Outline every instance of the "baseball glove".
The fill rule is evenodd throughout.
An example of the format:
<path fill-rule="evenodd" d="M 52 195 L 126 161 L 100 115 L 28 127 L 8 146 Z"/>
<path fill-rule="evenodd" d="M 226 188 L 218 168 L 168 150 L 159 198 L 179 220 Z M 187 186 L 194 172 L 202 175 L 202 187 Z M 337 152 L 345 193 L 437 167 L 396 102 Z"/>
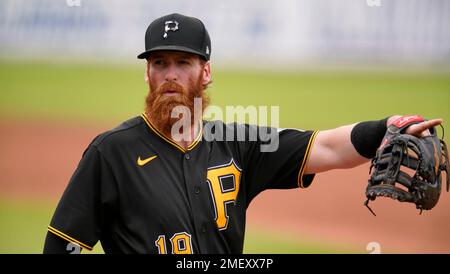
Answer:
<path fill-rule="evenodd" d="M 388 126 L 386 133 L 380 146 L 377 150 L 376 156 L 372 159 L 372 163 L 369 171 L 370 176 L 366 190 L 366 197 L 365 206 L 375 215 L 371 208 L 368 205 L 369 201 L 374 200 L 380 196 L 388 197 L 403 202 L 414 203 L 419 210 L 430 210 L 437 204 L 441 191 L 442 170 L 446 172 L 446 185 L 447 193 L 449 190 L 449 173 L 450 169 L 448 157 L 448 151 L 444 140 L 439 138 L 434 127 L 429 129 L 432 136 L 428 136 L 420 138 L 404 133 L 409 126 L 425 121 L 421 116 L 406 116 L 397 119 Z"/>

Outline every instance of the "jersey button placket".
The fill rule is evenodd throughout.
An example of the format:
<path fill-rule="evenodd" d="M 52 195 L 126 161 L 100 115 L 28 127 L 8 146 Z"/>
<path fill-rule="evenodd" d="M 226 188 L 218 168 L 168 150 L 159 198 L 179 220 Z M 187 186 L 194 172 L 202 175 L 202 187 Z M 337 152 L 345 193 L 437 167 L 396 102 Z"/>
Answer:
<path fill-rule="evenodd" d="M 194 192 L 195 194 L 199 194 L 200 192 L 200 187 L 199 186 L 195 186 L 194 188 Z"/>
<path fill-rule="evenodd" d="M 188 160 L 191 158 L 191 155 L 188 153 L 185 153 L 184 157 L 187 161 Z"/>

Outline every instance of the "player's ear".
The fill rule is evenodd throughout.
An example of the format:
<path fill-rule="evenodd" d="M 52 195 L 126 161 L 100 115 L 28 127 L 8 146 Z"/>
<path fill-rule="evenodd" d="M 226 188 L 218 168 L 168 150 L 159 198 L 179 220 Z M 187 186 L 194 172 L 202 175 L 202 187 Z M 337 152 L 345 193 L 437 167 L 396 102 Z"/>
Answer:
<path fill-rule="evenodd" d="M 145 82 L 149 83 L 150 77 L 149 73 L 150 67 L 150 61 L 148 58 L 147 60 L 145 72 L 144 78 Z"/>
<path fill-rule="evenodd" d="M 203 69 L 203 73 L 202 84 L 203 86 L 207 86 L 211 81 L 212 78 L 211 73 L 211 65 L 210 61 L 208 61 L 204 64 Z"/>

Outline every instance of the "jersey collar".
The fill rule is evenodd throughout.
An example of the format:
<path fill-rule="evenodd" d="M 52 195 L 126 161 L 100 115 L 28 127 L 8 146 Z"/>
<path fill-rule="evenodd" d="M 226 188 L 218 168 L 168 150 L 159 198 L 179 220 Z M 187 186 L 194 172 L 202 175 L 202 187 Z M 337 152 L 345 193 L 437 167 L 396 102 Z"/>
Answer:
<path fill-rule="evenodd" d="M 201 122 L 200 124 L 200 128 L 201 127 L 197 136 L 195 139 L 186 149 L 181 146 L 166 136 L 156 128 L 156 127 L 148 118 L 145 113 L 142 113 L 141 116 L 151 130 L 162 139 L 166 142 L 175 147 L 184 153 L 191 150 L 198 144 L 202 137 L 203 126 Z"/>

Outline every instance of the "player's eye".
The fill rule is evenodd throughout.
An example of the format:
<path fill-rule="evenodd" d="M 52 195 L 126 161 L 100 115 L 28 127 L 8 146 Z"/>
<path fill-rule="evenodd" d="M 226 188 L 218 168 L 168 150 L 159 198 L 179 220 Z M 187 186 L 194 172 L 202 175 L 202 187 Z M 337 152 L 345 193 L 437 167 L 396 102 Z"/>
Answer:
<path fill-rule="evenodd" d="M 153 59 L 153 64 L 156 65 L 163 65 L 164 63 L 165 62 L 161 59 L 155 59 L 154 61 Z"/>
<path fill-rule="evenodd" d="M 183 65 L 188 65 L 191 63 L 189 61 L 185 59 L 182 59 L 178 61 L 178 64 Z"/>

